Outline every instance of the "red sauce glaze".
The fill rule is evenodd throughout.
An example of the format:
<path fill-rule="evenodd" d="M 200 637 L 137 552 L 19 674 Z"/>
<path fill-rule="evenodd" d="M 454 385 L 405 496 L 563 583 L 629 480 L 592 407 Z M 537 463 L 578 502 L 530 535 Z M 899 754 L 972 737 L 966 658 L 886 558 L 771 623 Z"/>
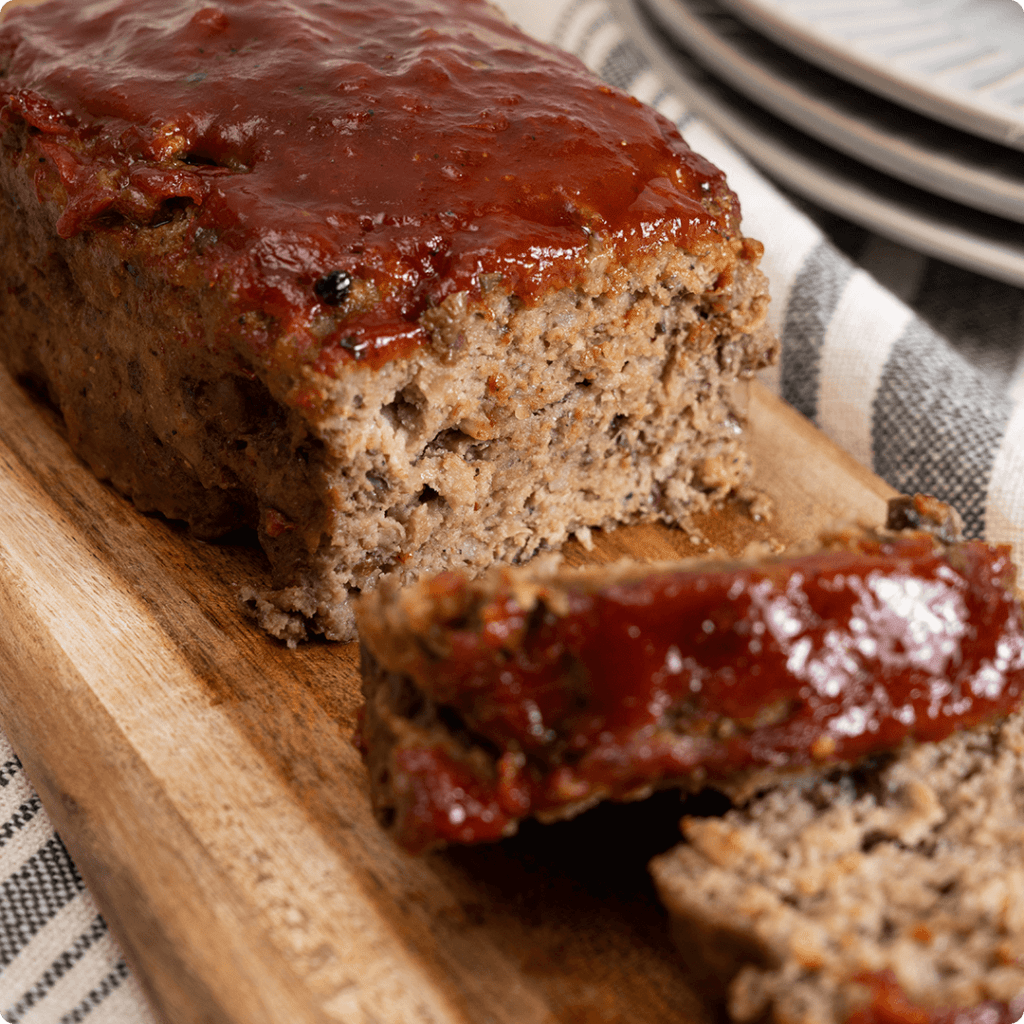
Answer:
<path fill-rule="evenodd" d="M 411 675 L 424 694 L 459 713 L 469 731 L 503 752 L 498 785 L 446 745 L 402 750 L 402 767 L 426 793 L 400 827 L 400 840 L 415 849 L 439 840 L 466 842 L 494 838 L 526 812 L 539 814 L 598 797 L 620 798 L 672 780 L 714 781 L 747 769 L 855 761 L 910 740 L 931 741 L 1003 715 L 1019 704 L 1024 683 L 1024 628 L 1008 548 L 970 542 L 944 548 L 926 534 L 908 534 L 891 539 L 858 541 L 855 550 L 831 550 L 761 566 L 658 574 L 591 593 L 570 590 L 568 613 L 524 612 L 510 591 L 484 606 L 472 626 L 458 621 L 442 624 L 451 644 L 447 658 L 421 661 Z M 450 573 L 431 583 L 440 600 L 468 584 Z"/>
<path fill-rule="evenodd" d="M 52 0 L 37 7 L 11 9 L 0 29 L 0 119 L 31 126 L 40 195 L 62 203 L 58 231 L 63 237 L 111 227 L 113 213 L 135 226 L 167 218 L 169 202 L 197 207 L 178 272 L 219 286 L 232 303 L 232 322 L 250 310 L 266 311 L 307 362 L 328 373 L 352 358 L 378 364 L 426 340 L 417 316 L 455 291 L 480 292 L 480 275 L 500 275 L 506 288 L 530 303 L 542 291 L 579 282 L 593 235 L 599 236 L 623 258 L 673 242 L 693 251 L 708 235 L 734 234 L 740 211 L 720 172 L 689 149 L 669 122 L 620 92 L 598 84 L 577 60 L 524 36 L 478 0 L 219 0 L 100 0 L 86 4 Z M 373 285 L 376 301 L 334 305 L 315 292 L 316 283 L 336 270 Z"/>
<path fill-rule="evenodd" d="M 850 1015 L 846 1024 L 1016 1024 L 1024 1011 L 1024 995 L 1012 1005 L 995 1001 L 986 1001 L 972 1007 L 956 1008 L 924 1008 L 911 1003 L 891 971 L 861 976 L 858 980 L 869 987 L 871 997 L 868 1005 Z"/>

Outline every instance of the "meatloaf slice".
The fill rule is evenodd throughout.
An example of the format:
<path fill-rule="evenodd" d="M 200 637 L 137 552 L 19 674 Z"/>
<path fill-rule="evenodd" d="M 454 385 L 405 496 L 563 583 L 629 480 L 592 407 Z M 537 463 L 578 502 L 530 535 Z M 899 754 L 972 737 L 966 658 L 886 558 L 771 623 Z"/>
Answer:
<path fill-rule="evenodd" d="M 923 744 L 887 761 L 799 786 L 778 787 L 719 819 L 683 820 L 686 842 L 654 860 L 650 868 L 696 978 L 723 993 L 733 1021 L 807 1024 L 1014 1024 L 1024 1011 L 1024 720 L 1018 711 L 1000 724 L 958 733 L 937 744 Z"/>
<path fill-rule="evenodd" d="M 474 581 L 459 573 L 445 573 L 404 591 L 386 585 L 358 603 L 366 703 L 361 733 L 377 815 L 411 852 L 447 842 L 489 841 L 514 832 L 522 817 L 568 817 L 602 799 L 639 799 L 659 787 L 716 785 L 737 797 L 788 773 L 820 773 L 917 740 L 940 740 L 951 732 L 1000 717 L 1019 704 L 1024 686 L 1024 624 L 1008 549 L 944 540 L 927 531 L 841 530 L 828 535 L 810 550 L 752 562 L 691 561 L 652 568 L 629 564 L 572 571 L 546 565 L 493 571 Z"/>
<path fill-rule="evenodd" d="M 231 0 L 50 0 L 6 11 L 0 30 L 0 354 L 13 373 L 43 386 L 64 414 L 71 443 L 93 468 L 142 507 L 188 521 L 203 536 L 254 526 L 273 566 L 274 589 L 248 596 L 264 627 L 290 641 L 312 630 L 340 640 L 354 635 L 349 598 L 390 577 L 406 583 L 422 572 L 521 561 L 590 528 L 653 518 L 673 522 L 744 486 L 749 475 L 736 384 L 773 359 L 778 345 L 764 326 L 768 298 L 758 245 L 739 231 L 739 207 L 719 171 L 691 151 L 665 119 L 596 80 L 573 58 L 527 38 L 480 0 L 301 0 L 279 5 Z"/>

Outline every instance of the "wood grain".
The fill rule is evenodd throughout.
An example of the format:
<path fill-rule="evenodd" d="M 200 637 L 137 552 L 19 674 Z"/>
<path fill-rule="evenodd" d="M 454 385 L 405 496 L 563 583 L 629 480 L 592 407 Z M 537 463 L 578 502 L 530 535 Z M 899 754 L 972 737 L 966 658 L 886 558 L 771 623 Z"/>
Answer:
<path fill-rule="evenodd" d="M 359 700 L 354 647 L 314 643 L 293 651 L 259 634 L 238 609 L 237 585 L 266 578 L 261 553 L 250 548 L 200 544 L 171 523 L 138 514 L 69 454 L 53 413 L 33 401 L 0 375 L 0 720 L 155 1008 L 168 1022 L 437 1024 L 702 1024 L 706 1014 L 682 975 L 644 867 L 649 857 L 676 842 L 681 799 L 671 792 L 639 805 L 600 808 L 571 823 L 528 827 L 506 843 L 411 858 L 394 849 L 371 820 L 361 759 L 350 742 Z M 798 415 L 755 386 L 749 416 L 760 482 L 778 510 L 772 522 L 755 522 L 738 506 L 700 518 L 701 545 L 668 528 L 641 527 L 598 536 L 593 553 L 570 547 L 571 561 L 671 557 L 712 547 L 737 552 L 754 539 L 786 545 L 836 519 L 880 520 L 890 489 L 839 452 Z"/>

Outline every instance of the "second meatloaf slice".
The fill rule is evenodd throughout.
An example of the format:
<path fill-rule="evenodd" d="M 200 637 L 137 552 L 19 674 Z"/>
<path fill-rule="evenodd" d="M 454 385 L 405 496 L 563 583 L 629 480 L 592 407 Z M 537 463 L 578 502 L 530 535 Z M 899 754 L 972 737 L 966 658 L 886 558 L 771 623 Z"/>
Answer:
<path fill-rule="evenodd" d="M 894 759 L 853 772 L 837 772 L 809 786 L 777 787 L 724 817 L 684 820 L 685 843 L 652 861 L 654 880 L 675 924 L 681 949 L 698 979 L 725 999 L 732 1020 L 743 1024 L 1012 1024 L 1024 1013 L 1024 725 L 1019 711 L 998 726 L 958 733 L 937 744 L 923 744 Z"/>
<path fill-rule="evenodd" d="M 1020 704 L 1024 682 L 1024 624 L 1008 549 L 976 542 L 947 542 L 927 532 L 845 530 L 826 535 L 817 547 L 775 558 L 734 563 L 708 559 L 646 567 L 631 563 L 569 571 L 542 565 L 492 570 L 474 581 L 449 572 L 397 593 L 387 584 L 358 602 L 366 703 L 361 733 L 378 817 L 406 849 L 500 839 L 529 816 L 547 820 L 572 816 L 600 800 L 638 800 L 660 786 L 717 787 L 739 799 L 783 775 L 818 775 L 915 741 L 930 741 L 997 718 Z"/>
<path fill-rule="evenodd" d="M 653 517 L 673 522 L 744 486 L 748 473 L 735 385 L 774 357 L 759 244 L 741 236 L 737 201 L 715 168 L 691 152 L 666 120 L 592 78 L 576 60 L 521 35 L 488 5 L 470 0 L 420 0 L 202 4 L 193 0 L 49 1 L 7 11 L 0 32 L 0 234 L 2 357 L 15 374 L 43 385 L 66 418 L 71 442 L 90 464 L 142 507 L 186 520 L 203 536 L 254 525 L 274 567 L 275 587 L 250 599 L 264 626 L 281 638 L 353 636 L 349 598 L 388 576 L 406 581 L 425 571 L 521 560 L 589 529 Z"/>

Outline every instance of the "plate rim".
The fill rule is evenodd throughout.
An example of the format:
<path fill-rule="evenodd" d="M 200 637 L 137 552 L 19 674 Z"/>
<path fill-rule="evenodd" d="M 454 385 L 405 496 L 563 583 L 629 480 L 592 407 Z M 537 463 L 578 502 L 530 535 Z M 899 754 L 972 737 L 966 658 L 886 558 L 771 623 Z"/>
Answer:
<path fill-rule="evenodd" d="M 876 233 L 938 259 L 1018 287 L 1024 287 L 1024 245 L 1010 245 L 1004 239 L 986 235 L 940 217 L 925 218 L 876 193 L 849 174 L 827 167 L 777 140 L 735 110 L 727 109 L 724 102 L 710 96 L 679 67 L 644 23 L 634 0 L 607 0 L 622 19 L 655 71 L 677 92 L 685 105 L 718 131 L 777 181 L 821 206 Z M 973 215 L 999 219 L 964 208 L 967 220 Z M 1008 234 L 1020 227 L 1007 220 Z M 816 146 L 826 148 L 823 143 L 808 138 Z"/>
<path fill-rule="evenodd" d="M 1015 149 L 1024 150 L 1024 112 L 1014 118 L 1006 105 L 965 99 L 965 94 L 931 81 L 921 74 L 896 74 L 891 63 L 886 65 L 826 34 L 815 30 L 790 12 L 783 12 L 768 0 L 721 0 L 734 14 L 784 47 L 813 63 L 900 104 L 945 123 Z M 992 36 L 985 41 L 1005 46 L 1005 40 Z M 1024 65 L 1024 47 L 1020 54 Z"/>
<path fill-rule="evenodd" d="M 889 124 L 889 109 L 881 109 L 876 120 L 845 107 L 840 94 L 832 93 L 829 103 L 819 99 L 810 89 L 800 89 L 799 79 L 805 70 L 794 64 L 792 79 L 776 72 L 773 66 L 761 63 L 746 47 L 738 46 L 694 9 L 702 2 L 720 10 L 723 17 L 778 51 L 780 60 L 804 61 L 761 35 L 733 15 L 724 0 L 640 0 L 640 4 L 697 63 L 702 64 L 736 89 L 783 120 L 846 154 L 883 172 L 954 201 L 1024 224 L 1024 173 L 1017 179 L 999 169 L 976 162 L 968 151 L 956 157 L 917 138 L 913 130 Z M 831 77 L 826 70 L 807 64 L 807 73 Z M 890 101 L 872 94 L 866 98 L 888 108 Z M 836 87 L 860 88 L 836 77 Z M 963 143 L 997 144 L 964 136 Z M 899 114 L 904 109 L 893 105 L 892 114 Z M 949 127 L 936 123 L 937 129 L 947 131 Z M 1007 155 L 1016 156 L 1016 151 L 1006 149 Z"/>

